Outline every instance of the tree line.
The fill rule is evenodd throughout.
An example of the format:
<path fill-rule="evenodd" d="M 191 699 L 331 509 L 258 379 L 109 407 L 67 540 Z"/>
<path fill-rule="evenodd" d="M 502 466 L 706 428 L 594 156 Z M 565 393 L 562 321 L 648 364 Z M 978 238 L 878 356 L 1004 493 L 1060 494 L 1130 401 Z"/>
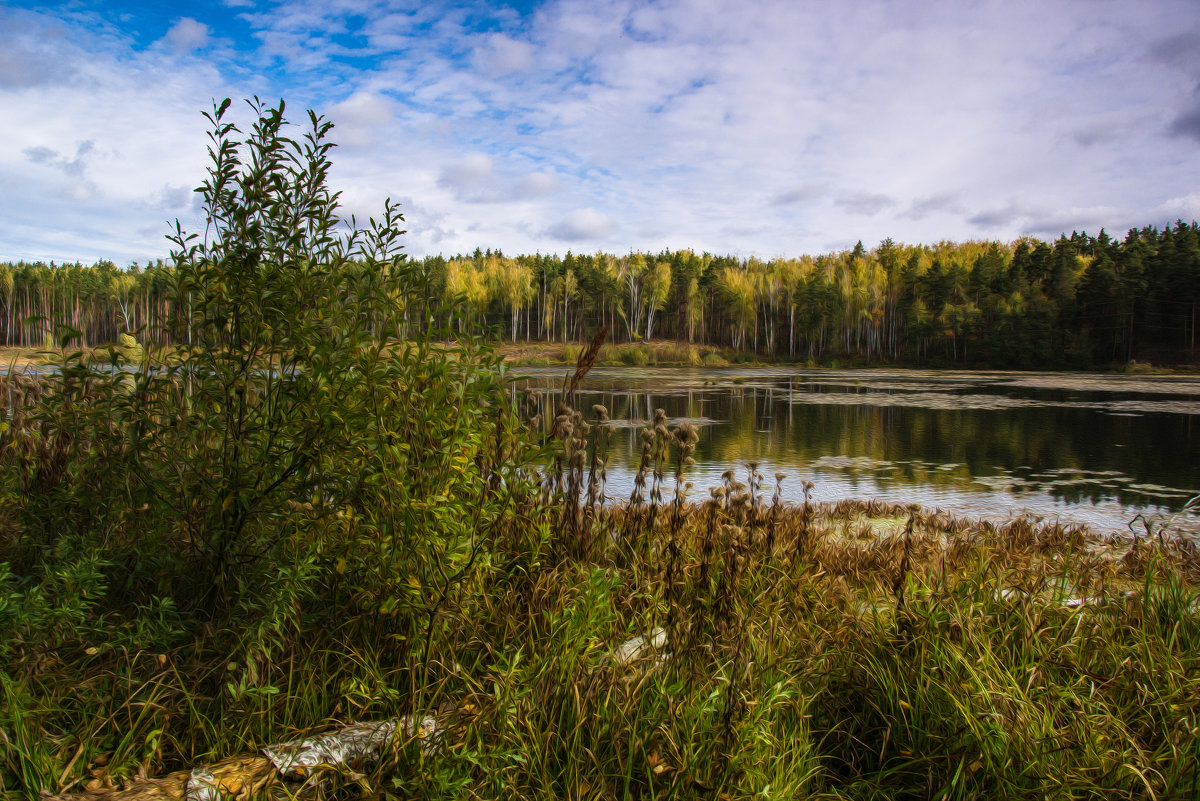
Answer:
<path fill-rule="evenodd" d="M 823 361 L 835 358 L 927 364 L 972 364 L 1005 367 L 1103 365 L 1138 359 L 1162 363 L 1195 361 L 1197 309 L 1200 304 L 1200 224 L 1179 221 L 1173 226 L 1133 229 L 1122 239 L 1076 232 L 1049 242 L 1027 237 L 1008 244 L 990 240 L 905 246 L 886 239 L 874 248 L 764 261 L 680 250 L 656 253 L 535 255 L 510 256 L 491 250 L 452 257 L 429 256 L 409 264 L 422 278 L 422 292 L 409 296 L 414 320 L 447 315 L 435 321 L 458 332 L 513 342 L 564 342 L 586 340 L 601 326 L 609 328 L 611 342 L 628 342 L 664 338 L 726 347 L 762 358 Z M 123 270 L 106 260 L 93 265 L 0 264 L 0 343 L 31 348 L 50 341 L 56 324 L 65 324 L 83 347 L 113 342 L 121 332 L 134 332 L 148 344 L 168 344 L 168 321 L 181 313 L 169 299 L 187 296 L 173 290 L 174 269 L 163 262 Z"/>

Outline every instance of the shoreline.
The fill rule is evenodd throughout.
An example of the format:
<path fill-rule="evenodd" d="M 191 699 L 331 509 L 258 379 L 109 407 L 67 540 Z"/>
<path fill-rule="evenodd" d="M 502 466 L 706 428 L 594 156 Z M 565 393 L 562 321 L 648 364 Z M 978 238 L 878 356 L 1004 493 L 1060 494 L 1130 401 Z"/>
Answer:
<path fill-rule="evenodd" d="M 1079 368 L 1047 370 L 1039 367 L 998 367 L 986 364 L 952 365 L 936 363 L 913 363 L 902 361 L 866 361 L 859 359 L 826 358 L 819 360 L 780 357 L 771 358 L 718 346 L 697 344 L 671 340 L 603 345 L 594 365 L 603 367 L 687 367 L 841 369 L 867 370 L 874 369 L 897 369 L 934 371 L 1095 373 L 1115 375 L 1200 375 L 1200 364 L 1156 365 L 1135 360 L 1125 364 Z M 587 346 L 587 342 L 552 343 L 548 342 L 491 343 L 494 352 L 501 356 L 507 366 L 526 367 L 574 366 L 579 354 Z"/>
<path fill-rule="evenodd" d="M 1050 372 L 1076 374 L 1083 373 L 1148 376 L 1200 375 L 1200 364 L 1155 365 L 1134 360 L 1125 364 L 1083 368 L 1046 370 L 1034 367 L 999 367 L 978 364 L 954 365 L 830 358 L 818 360 L 807 359 L 769 358 L 724 347 L 671 340 L 656 340 L 648 342 L 605 344 L 594 365 L 604 367 L 785 368 L 845 370 L 897 369 L 942 372 L 964 371 L 977 372 Z M 573 367 L 587 342 L 558 343 L 548 342 L 510 343 L 488 343 L 507 367 Z M 0 371 L 47 365 L 53 355 L 63 353 L 63 349 L 0 346 Z M 105 345 L 86 349 L 72 348 L 69 352 L 83 351 L 93 356 L 105 352 Z"/>

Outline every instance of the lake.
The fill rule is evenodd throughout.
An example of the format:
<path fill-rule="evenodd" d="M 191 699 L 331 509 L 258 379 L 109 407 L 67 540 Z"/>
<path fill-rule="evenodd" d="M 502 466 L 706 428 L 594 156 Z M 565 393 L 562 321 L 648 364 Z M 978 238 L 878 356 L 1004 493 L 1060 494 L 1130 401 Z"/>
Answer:
<path fill-rule="evenodd" d="M 1102 532 L 1125 532 L 1138 515 L 1192 536 L 1200 535 L 1200 512 L 1180 511 L 1200 490 L 1200 377 L 976 371 L 781 369 L 594 368 L 579 389 L 577 405 L 590 419 L 593 404 L 606 406 L 617 428 L 609 452 L 607 497 L 620 500 L 629 497 L 640 452 L 639 429 L 662 407 L 673 425 L 686 419 L 700 426 L 696 462 L 684 478 L 695 485 L 692 497 L 701 500 L 731 467 L 744 482 L 747 462 L 757 462 L 771 493 L 776 471 L 786 474 L 782 487 L 785 499 L 802 500 L 802 481 L 813 481 L 813 500 L 876 499 L 942 509 L 957 515 L 1000 520 L 1027 513 L 1044 519 L 1087 524 Z M 567 367 L 513 369 L 514 388 L 530 387 L 557 401 Z"/>

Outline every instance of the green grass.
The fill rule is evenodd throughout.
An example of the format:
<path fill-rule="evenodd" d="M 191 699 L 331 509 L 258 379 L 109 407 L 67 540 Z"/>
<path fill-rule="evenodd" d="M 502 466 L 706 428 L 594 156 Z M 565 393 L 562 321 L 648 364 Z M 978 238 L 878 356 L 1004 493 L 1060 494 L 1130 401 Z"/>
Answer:
<path fill-rule="evenodd" d="M 461 721 L 443 752 L 424 756 L 401 746 L 375 768 L 366 784 L 399 797 L 542 798 L 899 798 L 1188 797 L 1197 783 L 1200 652 L 1196 554 L 1184 546 L 1104 544 L 1079 531 L 1018 521 L 1000 529 L 917 513 L 909 536 L 894 525 L 895 508 L 848 504 L 813 509 L 748 505 L 736 486 L 729 500 L 684 508 L 620 507 L 602 510 L 568 536 L 561 507 L 511 519 L 492 543 L 492 560 L 448 603 L 426 662 L 398 661 L 387 643 L 404 629 L 392 620 L 322 607 L 316 598 L 270 661 L 253 667 L 231 662 L 224 648 L 239 632 L 178 629 L 159 654 L 135 650 L 132 628 L 147 625 L 146 611 L 110 612 L 54 644 L 9 653 L 4 680 L 5 788 L 54 789 L 98 775 L 109 782 L 225 757 L 331 723 L 393 716 L 419 708 L 460 709 Z M 619 643 L 658 625 L 670 630 L 671 658 L 618 669 L 606 655 Z M 586 537 L 585 557 L 554 558 L 562 536 Z M 1063 606 L 1065 595 L 1093 599 L 1079 609 Z M 848 540 L 838 535 L 850 525 L 865 533 L 878 532 Z M 679 551 L 669 572 L 671 542 Z"/>

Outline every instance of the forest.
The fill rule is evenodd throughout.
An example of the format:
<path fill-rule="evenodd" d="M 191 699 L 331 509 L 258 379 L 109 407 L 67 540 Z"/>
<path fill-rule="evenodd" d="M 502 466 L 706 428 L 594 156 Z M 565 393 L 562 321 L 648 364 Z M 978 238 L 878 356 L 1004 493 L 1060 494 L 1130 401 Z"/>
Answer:
<path fill-rule="evenodd" d="M 404 319 L 422 320 L 431 312 L 434 324 L 500 341 L 579 342 L 606 326 L 612 342 L 666 339 L 726 347 L 757 358 L 823 362 L 832 358 L 929 365 L 1096 367 L 1138 360 L 1166 364 L 1196 361 L 1197 310 L 1200 299 L 1200 225 L 1179 221 L 1173 226 L 1131 229 L 1123 240 L 1074 232 L 1049 243 L 1028 237 L 1012 243 L 975 242 L 902 245 L 887 239 L 874 248 L 766 261 L 679 250 L 656 253 L 507 256 L 497 250 L 411 260 L 408 267 L 419 275 L 420 291 L 405 291 Z M 182 297 L 173 268 L 163 262 L 121 269 L 108 260 L 93 264 L 0 263 L 0 344 L 36 348 L 51 340 L 54 324 L 65 323 L 84 347 L 106 344 L 128 331 L 150 345 L 172 345 L 169 321 L 186 314 L 170 299 Z M 449 308 L 458 310 L 452 323 L 445 315 Z"/>

